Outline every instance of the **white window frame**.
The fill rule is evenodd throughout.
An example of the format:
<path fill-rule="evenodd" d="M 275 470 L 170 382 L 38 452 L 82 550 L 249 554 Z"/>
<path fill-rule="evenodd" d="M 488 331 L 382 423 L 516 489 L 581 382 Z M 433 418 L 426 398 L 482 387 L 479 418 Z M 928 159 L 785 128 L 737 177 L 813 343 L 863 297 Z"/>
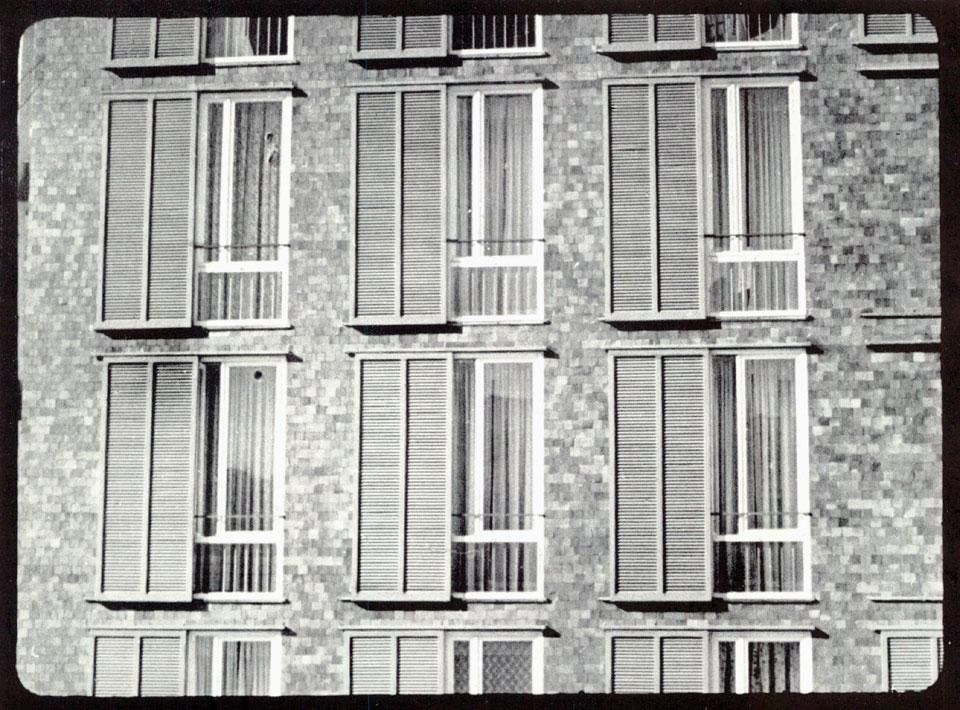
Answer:
<path fill-rule="evenodd" d="M 542 15 L 534 14 L 535 45 L 531 47 L 479 49 L 453 49 L 453 26 L 454 20 L 452 15 L 448 16 L 448 45 L 450 54 L 466 58 L 522 57 L 527 56 L 543 56 Z M 463 13 L 469 15 L 477 13 Z"/>
<path fill-rule="evenodd" d="M 752 542 L 800 542 L 802 549 L 802 589 L 793 591 L 770 591 L 714 592 L 713 597 L 734 601 L 761 601 L 766 600 L 789 601 L 809 601 L 812 596 L 812 572 L 811 551 L 812 547 L 809 466 L 808 397 L 807 358 L 804 352 L 791 349 L 773 350 L 718 349 L 710 351 L 711 360 L 718 356 L 735 356 L 736 378 L 737 442 L 738 461 L 737 468 L 738 504 L 737 533 L 717 534 L 713 522 L 710 529 L 711 546 L 721 542 L 741 543 Z M 741 528 L 748 508 L 746 470 L 746 398 L 743 363 L 747 360 L 794 360 L 794 376 L 797 462 L 796 469 L 797 528 Z M 710 439 L 711 461 L 715 461 L 716 422 L 712 421 L 712 405 L 707 414 L 711 433 Z M 712 361 L 709 365 L 709 401 L 714 401 L 717 385 Z M 711 493 L 711 519 L 720 506 Z M 711 467 L 711 491 L 718 472 Z M 712 585 L 715 591 L 717 569 L 713 569 Z"/>
<path fill-rule="evenodd" d="M 459 257 L 447 254 L 447 278 L 452 281 L 452 270 L 458 267 L 491 268 L 506 267 L 536 267 L 537 310 L 532 314 L 476 315 L 459 316 L 448 315 L 449 321 L 460 324 L 479 324 L 492 323 L 507 324 L 542 323 L 544 319 L 544 276 L 543 129 L 544 118 L 543 101 L 543 89 L 541 85 L 490 84 L 448 87 L 448 158 L 447 173 L 449 182 L 448 234 L 456 234 L 457 209 L 456 198 L 457 99 L 466 96 L 472 97 L 471 193 L 472 216 L 471 231 L 472 239 L 470 256 Z M 485 201 L 484 150 L 483 140 L 485 111 L 484 98 L 490 95 L 531 95 L 532 132 L 531 137 L 531 250 L 531 254 L 490 256 L 483 255 L 483 225 Z M 451 299 L 452 283 L 447 287 L 447 299 Z"/>
<path fill-rule="evenodd" d="M 790 38 L 781 40 L 759 40 L 706 42 L 706 15 L 715 13 L 707 13 L 701 16 L 703 26 L 702 35 L 704 39 L 704 46 L 710 47 L 718 51 L 735 51 L 800 48 L 798 13 L 775 13 L 786 15 L 785 20 L 786 26 L 789 30 Z M 736 15 L 745 13 L 732 13 Z"/>
<path fill-rule="evenodd" d="M 882 665 L 881 672 L 882 688 L 883 692 L 895 692 L 890 688 L 889 667 L 889 642 L 891 638 L 897 638 L 928 639 L 930 644 L 931 677 L 935 680 L 942 674 L 938 661 L 938 638 L 944 645 L 943 629 L 938 627 L 919 627 L 915 629 L 886 629 L 880 630 L 881 642 L 881 655 Z"/>
<path fill-rule="evenodd" d="M 294 33 L 295 17 L 290 14 L 287 18 L 287 50 L 285 54 L 279 55 L 261 55 L 213 57 L 208 55 L 207 33 L 208 19 L 227 19 L 223 16 L 200 17 L 201 34 L 201 55 L 203 63 L 219 66 L 229 66 L 294 63 Z"/>
<path fill-rule="evenodd" d="M 454 642 L 459 641 L 469 641 L 469 695 L 483 694 L 483 643 L 488 642 L 515 641 L 531 643 L 531 695 L 543 695 L 543 633 L 519 632 L 496 632 L 446 632 L 445 637 L 445 664 L 446 668 L 444 690 L 448 694 L 454 693 Z"/>
<path fill-rule="evenodd" d="M 528 530 L 483 530 L 472 534 L 451 536 L 451 544 L 464 543 L 535 543 L 537 551 L 536 589 L 532 591 L 516 592 L 493 591 L 453 592 L 451 596 L 469 601 L 538 601 L 544 598 L 544 561 L 545 539 L 544 512 L 544 359 L 541 353 L 455 353 L 454 360 L 474 360 L 474 402 L 473 425 L 474 447 L 472 498 L 467 504 L 475 519 L 483 520 L 484 460 L 483 434 L 484 430 L 484 372 L 486 364 L 503 364 L 530 363 L 532 370 L 531 472 L 532 524 Z"/>
<path fill-rule="evenodd" d="M 270 643 L 270 665 L 269 696 L 279 696 L 281 684 L 281 662 L 282 638 L 280 632 L 220 631 L 197 630 L 188 632 L 187 647 L 187 696 L 196 696 L 196 641 L 199 636 L 212 637 L 212 663 L 211 682 L 212 688 L 211 697 L 223 697 L 223 642 L 248 641 Z"/>
<path fill-rule="evenodd" d="M 284 497 L 286 422 L 286 400 L 287 364 L 285 360 L 274 358 L 220 357 L 205 357 L 200 362 L 201 378 L 200 385 L 201 415 L 198 420 L 198 452 L 196 493 L 198 497 L 197 509 L 201 508 L 199 499 L 203 494 L 204 461 L 207 443 L 204 436 L 207 417 L 204 380 L 206 373 L 204 363 L 217 363 L 220 367 L 218 426 L 217 483 L 217 530 L 213 535 L 203 536 L 194 528 L 193 555 L 195 560 L 197 544 L 273 544 L 275 548 L 274 563 L 274 592 L 198 592 L 193 594 L 194 598 L 209 601 L 277 602 L 283 600 L 284 534 Z M 229 382 L 230 370 L 232 366 L 243 367 L 275 367 L 274 442 L 273 530 L 267 531 L 226 531 L 224 527 L 226 498 L 226 451 L 228 435 L 230 405 L 229 400 Z"/>
<path fill-rule="evenodd" d="M 812 639 L 809 632 L 789 631 L 771 631 L 734 632 L 716 631 L 709 634 L 710 638 L 708 664 L 710 671 L 710 687 L 712 692 L 721 692 L 719 673 L 719 642 L 734 642 L 735 684 L 737 694 L 749 694 L 749 665 L 748 644 L 752 642 L 798 642 L 800 667 L 799 672 L 799 693 L 809 693 L 813 691 Z"/>
<path fill-rule="evenodd" d="M 194 323 L 207 329 L 288 328 L 289 275 L 289 216 L 292 114 L 292 96 L 290 92 L 208 93 L 200 94 L 198 105 L 199 120 L 198 141 L 196 220 L 195 234 L 199 235 L 195 249 L 201 251 L 207 249 L 199 239 L 204 238 L 207 206 L 207 155 L 209 147 L 209 106 L 219 103 L 223 106 L 222 133 L 220 164 L 220 212 L 217 259 L 210 261 L 194 257 L 195 270 L 194 285 Z M 232 260 L 229 251 L 232 239 L 233 174 L 235 108 L 238 103 L 253 103 L 257 102 L 279 102 L 281 106 L 280 166 L 278 204 L 277 259 L 268 261 Z M 271 319 L 200 319 L 200 275 L 206 273 L 252 273 L 277 272 L 281 276 L 281 302 L 280 317 Z"/>
<path fill-rule="evenodd" d="M 733 78 L 705 79 L 702 91 L 704 178 L 704 223 L 713 229 L 713 182 L 714 168 L 712 164 L 711 91 L 723 88 L 726 92 L 726 108 L 730 231 L 732 235 L 741 235 L 745 233 L 743 196 L 745 191 L 743 183 L 740 102 L 742 89 L 783 87 L 788 91 L 789 130 L 791 173 L 791 219 L 793 236 L 791 249 L 743 249 L 741 236 L 730 236 L 730 250 L 711 254 L 709 249 L 705 249 L 706 263 L 705 295 L 710 316 L 725 319 L 748 319 L 804 318 L 806 313 L 803 182 L 802 165 L 802 139 L 800 109 L 800 78 L 767 77 Z M 710 303 L 711 268 L 713 263 L 742 263 L 747 262 L 795 262 L 797 267 L 797 308 L 793 310 L 714 310 L 714 304 Z"/>

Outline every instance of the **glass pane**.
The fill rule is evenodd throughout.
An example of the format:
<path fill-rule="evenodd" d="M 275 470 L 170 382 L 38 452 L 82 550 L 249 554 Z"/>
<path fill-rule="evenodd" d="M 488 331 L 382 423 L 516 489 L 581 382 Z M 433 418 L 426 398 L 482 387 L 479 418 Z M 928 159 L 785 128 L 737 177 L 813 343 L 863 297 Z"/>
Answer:
<path fill-rule="evenodd" d="M 203 271 L 198 274 L 198 321 L 217 320 L 255 320 L 278 319 L 282 317 L 282 273 L 278 271 L 242 272 Z"/>
<path fill-rule="evenodd" d="M 455 542 L 453 546 L 452 563 L 452 586 L 454 593 L 479 592 L 531 592 L 537 590 L 537 543 L 483 543 Z"/>
<path fill-rule="evenodd" d="M 277 260 L 279 201 L 281 102 L 242 102 L 236 104 L 234 134 L 232 241 L 231 259 L 236 260 Z"/>
<path fill-rule="evenodd" d="M 715 235 L 730 235 L 729 210 L 729 174 L 727 132 L 726 89 L 711 89 L 710 95 L 711 105 L 712 166 L 713 176 L 713 223 L 712 230 Z M 725 250 L 729 248 L 729 239 L 715 239 L 712 245 L 716 250 Z"/>
<path fill-rule="evenodd" d="M 784 261 L 738 262 L 712 262 L 709 267 L 711 308 L 715 311 L 773 311 L 796 310 L 799 306 L 798 266 L 796 260 Z"/>
<path fill-rule="evenodd" d="M 453 681 L 454 685 L 453 692 L 459 694 L 466 694 L 470 692 L 469 677 L 469 649 L 470 645 L 469 641 L 455 641 L 453 645 Z"/>
<path fill-rule="evenodd" d="M 271 544 L 213 544 L 200 542 L 195 545 L 194 574 L 194 593 L 231 592 L 274 592 L 275 570 L 275 546 Z"/>
<path fill-rule="evenodd" d="M 204 233 L 202 237 L 204 246 L 216 246 L 219 242 L 220 221 L 221 179 L 223 117 L 223 105 L 219 103 L 211 103 L 207 108 L 206 196 Z M 200 258 L 204 261 L 217 258 L 218 252 L 214 249 L 202 249 Z"/>
<path fill-rule="evenodd" d="M 220 391 L 220 364 L 207 362 L 204 366 L 204 441 L 202 479 L 197 486 L 197 513 L 200 517 L 198 521 L 198 534 L 206 536 L 216 534 L 217 488 L 218 470 Z"/>
<path fill-rule="evenodd" d="M 485 155 L 485 193 L 484 200 L 485 214 L 484 255 L 532 254 L 531 230 L 532 100 L 530 95 L 489 95 L 485 97 L 485 127 L 484 141 Z"/>
<path fill-rule="evenodd" d="M 749 660 L 749 692 L 799 692 L 799 642 L 750 642 L 748 646 Z"/>
<path fill-rule="evenodd" d="M 707 43 L 724 42 L 774 41 L 791 39 L 791 32 L 787 27 L 787 14 L 706 14 L 705 19 L 705 34 Z"/>
<path fill-rule="evenodd" d="M 715 394 L 713 408 L 713 414 L 715 425 L 714 465 L 716 473 L 714 480 L 715 521 L 714 530 L 721 535 L 738 531 L 737 432 L 736 407 L 736 358 L 732 356 L 717 356 L 713 360 Z"/>
<path fill-rule="evenodd" d="M 801 542 L 716 542 L 714 546 L 715 589 L 718 593 L 735 592 L 794 592 L 803 590 L 803 547 Z"/>
<path fill-rule="evenodd" d="M 718 675 L 719 681 L 718 692 L 727 693 L 736 693 L 735 674 L 735 642 L 731 641 L 722 641 L 718 643 Z"/>
<path fill-rule="evenodd" d="M 461 96 L 456 99 L 456 114 L 457 118 L 456 129 L 456 219 L 454 239 L 454 254 L 459 257 L 471 254 L 472 221 L 472 96 Z"/>
<path fill-rule="evenodd" d="M 463 535 L 473 533 L 477 528 L 476 521 L 470 514 L 470 505 L 473 495 L 473 468 L 475 434 L 474 430 L 475 384 L 474 373 L 476 360 L 454 360 L 454 388 L 452 470 L 452 491 L 453 535 Z"/>
<path fill-rule="evenodd" d="M 229 372 L 229 418 L 227 434 L 226 469 L 226 518 L 224 526 L 226 530 L 273 530 L 273 498 L 276 368 L 263 366 L 232 366 Z"/>
<path fill-rule="evenodd" d="M 537 287 L 538 268 L 534 266 L 498 267 L 472 267 L 453 264 L 450 269 L 450 289 L 451 311 L 455 317 L 472 316 L 514 316 L 534 315 L 538 310 Z"/>
<path fill-rule="evenodd" d="M 744 363 L 746 422 L 746 466 L 748 511 L 747 525 L 751 528 L 795 528 L 799 524 L 797 516 L 795 374 L 795 362 L 791 359 L 746 359 Z"/>
<path fill-rule="evenodd" d="M 518 15 L 453 15 L 453 50 L 474 49 L 506 49 L 530 47 L 535 46 L 535 16 L 522 14 Z"/>
<path fill-rule="evenodd" d="M 194 646 L 194 695 L 207 696 L 212 695 L 212 665 L 213 661 L 212 650 L 213 640 L 211 636 L 200 635 L 195 637 Z"/>
<path fill-rule="evenodd" d="M 286 54 L 288 41 L 286 29 L 287 21 L 285 17 L 216 17 L 207 19 L 207 57 L 277 56 Z"/>
<path fill-rule="evenodd" d="M 792 245 L 792 222 L 790 180 L 791 173 L 788 98 L 787 88 L 783 87 L 742 88 L 741 98 L 744 163 L 744 186 L 746 233 L 751 236 L 746 240 L 746 247 L 753 249 L 789 249 Z"/>
<path fill-rule="evenodd" d="M 528 641 L 484 641 L 483 646 L 483 682 L 482 687 L 484 693 L 532 693 L 532 643 Z"/>
<path fill-rule="evenodd" d="M 530 516 L 532 511 L 532 365 L 528 363 L 488 363 L 484 365 L 484 485 L 483 528 L 489 530 L 531 529 L 533 521 Z"/>
<path fill-rule="evenodd" d="M 222 695 L 227 696 L 269 695 L 270 663 L 270 641 L 223 641 L 223 686 Z"/>

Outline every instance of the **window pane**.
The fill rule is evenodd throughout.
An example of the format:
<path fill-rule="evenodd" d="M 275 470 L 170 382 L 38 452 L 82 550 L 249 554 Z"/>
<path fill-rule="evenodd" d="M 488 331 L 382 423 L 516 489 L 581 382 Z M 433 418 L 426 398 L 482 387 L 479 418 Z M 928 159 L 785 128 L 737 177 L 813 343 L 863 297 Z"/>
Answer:
<path fill-rule="evenodd" d="M 792 231 L 790 183 L 790 154 L 788 97 L 786 87 L 742 88 L 741 97 L 744 162 L 744 177 L 746 233 L 753 236 L 747 239 L 747 248 L 768 249 L 786 249 L 792 247 L 792 236 L 783 236 Z"/>
<path fill-rule="evenodd" d="M 277 256 L 279 201 L 281 102 L 242 102 L 236 104 L 234 134 L 232 260 L 275 260 Z"/>
<path fill-rule="evenodd" d="M 275 588 L 275 544 L 219 544 L 207 542 L 200 542 L 195 545 L 194 593 L 213 593 L 217 592 L 244 593 L 273 592 Z"/>
<path fill-rule="evenodd" d="M 717 542 L 714 546 L 715 591 L 719 593 L 736 592 L 794 592 L 803 590 L 803 557 L 802 542 Z"/>
<path fill-rule="evenodd" d="M 484 253 L 488 255 L 527 254 L 532 253 L 531 236 L 531 174 L 532 155 L 531 138 L 532 120 L 530 95 L 489 95 L 485 98 L 485 218 Z"/>
<path fill-rule="evenodd" d="M 452 588 L 454 593 L 479 592 L 531 592 L 537 589 L 537 543 L 487 543 L 455 542 L 453 546 L 452 563 Z"/>
<path fill-rule="evenodd" d="M 784 14 L 706 14 L 705 19 L 705 35 L 707 43 L 723 42 L 776 41 L 791 39 L 791 31 L 788 27 L 788 16 Z"/>
<path fill-rule="evenodd" d="M 526 14 L 512 15 L 453 15 L 453 50 L 476 49 L 511 49 L 536 46 L 535 27 L 535 16 Z"/>
<path fill-rule="evenodd" d="M 794 310 L 798 309 L 798 263 L 794 260 L 784 261 L 737 262 L 714 262 L 710 264 L 710 298 L 713 310 L 720 311 L 771 311 Z M 716 246 L 708 244 L 708 249 L 715 250 Z"/>
<path fill-rule="evenodd" d="M 718 692 L 727 693 L 736 693 L 735 670 L 735 642 L 731 641 L 723 641 L 718 643 L 718 671 L 719 683 Z"/>
<path fill-rule="evenodd" d="M 230 405 L 226 459 L 226 530 L 273 530 L 273 481 L 276 371 L 274 367 L 252 366 L 238 367 L 230 367 Z"/>
<path fill-rule="evenodd" d="M 207 109 L 206 193 L 204 245 L 215 246 L 219 243 L 220 219 L 221 181 L 223 116 L 223 105 L 219 103 L 210 103 Z M 202 253 L 204 260 L 216 257 L 216 251 L 211 249 L 203 249 Z"/>
<path fill-rule="evenodd" d="M 204 366 L 204 395 L 205 417 L 203 461 L 201 484 L 197 486 L 197 512 L 199 516 L 199 535 L 213 535 L 216 531 L 216 524 L 219 438 L 220 386 L 220 364 L 207 362 Z"/>
<path fill-rule="evenodd" d="M 528 641 L 485 641 L 483 645 L 483 680 L 482 687 L 484 693 L 532 693 L 532 643 Z"/>
<path fill-rule="evenodd" d="M 532 365 L 528 363 L 489 363 L 485 366 L 484 409 L 484 523 L 483 528 L 488 530 L 517 529 L 529 529 L 533 526 L 530 516 L 532 509 Z"/>
<path fill-rule="evenodd" d="M 279 271 L 242 272 L 200 271 L 198 275 L 198 317 L 200 321 L 215 320 L 243 320 L 278 319 L 282 317 L 282 275 Z M 261 253 L 268 253 L 268 249 L 260 249 Z M 252 252 L 257 251 L 250 249 L 241 251 Z"/>
<path fill-rule="evenodd" d="M 538 269 L 534 266 L 463 266 L 452 264 L 451 269 L 451 311 L 458 316 L 531 315 L 537 312 L 537 283 Z"/>
<path fill-rule="evenodd" d="M 270 641 L 224 641 L 223 646 L 223 670 L 222 674 L 223 686 L 222 695 L 229 696 L 268 695 L 270 690 Z"/>
<path fill-rule="evenodd" d="M 713 359 L 715 393 L 713 407 L 713 415 L 716 426 L 715 432 L 714 459 L 715 474 L 714 479 L 715 531 L 720 534 L 736 533 L 738 529 L 737 434 L 736 407 L 736 358 L 732 356 L 718 356 Z"/>
<path fill-rule="evenodd" d="M 470 645 L 469 641 L 455 641 L 453 645 L 453 681 L 454 685 L 453 692 L 459 694 L 466 694 L 470 692 L 469 675 L 469 649 Z"/>
<path fill-rule="evenodd" d="M 729 210 L 729 175 L 727 131 L 726 89 L 711 89 L 710 95 L 711 103 L 711 120 L 713 187 L 713 234 L 718 235 L 730 235 Z M 714 248 L 721 250 L 728 248 L 729 239 L 717 239 Z"/>
<path fill-rule="evenodd" d="M 194 670 L 195 674 L 194 695 L 208 696 L 213 694 L 212 680 L 213 646 L 213 636 L 200 635 L 195 638 L 194 647 Z"/>
<path fill-rule="evenodd" d="M 748 646 L 749 660 L 749 692 L 799 692 L 799 642 L 750 642 Z"/>
<path fill-rule="evenodd" d="M 477 522 L 472 516 L 470 506 L 473 495 L 475 421 L 474 417 L 475 397 L 475 360 L 454 360 L 454 390 L 452 468 L 453 473 L 452 484 L 453 535 L 471 534 L 478 529 Z"/>
<path fill-rule="evenodd" d="M 456 240 L 454 246 L 456 256 L 465 256 L 471 254 L 472 221 L 472 96 L 461 96 L 456 99 L 456 194 L 457 206 L 456 233 L 452 236 Z"/>
<path fill-rule="evenodd" d="M 285 55 L 287 51 L 287 19 L 283 17 L 216 17 L 207 19 L 207 57 L 236 57 Z"/>

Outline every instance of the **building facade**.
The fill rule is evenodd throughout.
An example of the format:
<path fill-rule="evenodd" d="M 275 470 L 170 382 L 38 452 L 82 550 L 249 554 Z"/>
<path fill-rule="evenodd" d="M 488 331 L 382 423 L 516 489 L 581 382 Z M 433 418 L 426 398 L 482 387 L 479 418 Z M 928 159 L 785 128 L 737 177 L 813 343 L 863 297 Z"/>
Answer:
<path fill-rule="evenodd" d="M 18 674 L 31 692 L 62 695 L 883 691 L 921 689 L 935 681 L 942 658 L 938 82 L 935 29 L 919 15 L 591 15 L 49 19 L 29 27 L 22 39 L 20 141 L 30 180 L 25 224 L 21 229 L 19 362 L 23 396 L 19 446 Z"/>

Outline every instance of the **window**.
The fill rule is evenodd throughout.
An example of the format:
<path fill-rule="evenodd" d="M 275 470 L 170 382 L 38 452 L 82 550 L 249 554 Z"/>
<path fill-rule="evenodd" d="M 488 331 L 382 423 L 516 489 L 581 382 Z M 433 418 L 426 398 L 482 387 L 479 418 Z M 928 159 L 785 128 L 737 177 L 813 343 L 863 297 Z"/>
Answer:
<path fill-rule="evenodd" d="M 209 599 L 277 600 L 281 596 L 282 565 L 283 455 L 285 396 L 285 362 L 275 360 L 164 357 L 151 360 L 120 358 L 107 361 L 105 459 L 98 600 L 118 602 L 186 602 L 197 596 Z"/>
<path fill-rule="evenodd" d="M 796 14 L 773 13 L 769 14 L 709 14 L 703 15 L 685 14 L 607 14 L 605 33 L 606 43 L 598 50 L 605 53 L 700 51 L 704 46 L 716 50 L 785 49 L 798 47 L 798 18 Z"/>
<path fill-rule="evenodd" d="M 732 599 L 806 599 L 811 589 L 809 496 L 807 466 L 807 413 L 805 355 L 789 351 L 704 351 L 692 350 L 612 352 L 614 451 L 612 583 L 614 599 L 632 601 L 708 601 L 713 595 Z"/>
<path fill-rule="evenodd" d="M 748 48 L 764 46 L 793 45 L 797 40 L 797 14 L 775 13 L 771 14 L 704 14 L 704 43 L 719 48 Z"/>
<path fill-rule="evenodd" d="M 897 692 L 924 690 L 936 681 L 943 669 L 943 638 L 941 630 L 918 630 L 882 631 L 881 636 L 883 648 L 883 690 Z"/>
<path fill-rule="evenodd" d="M 246 323 L 283 324 L 287 310 L 288 228 L 290 97 L 271 95 L 247 95 L 235 97 L 204 96 L 201 101 L 200 135 L 205 137 L 200 156 L 200 182 L 204 195 L 199 204 L 197 232 L 200 237 L 196 258 L 197 322 L 208 327 L 230 327 Z"/>
<path fill-rule="evenodd" d="M 421 694 L 454 693 L 459 694 L 510 693 L 543 694 L 543 631 L 454 630 L 404 629 L 395 631 L 379 628 L 375 630 L 351 630 L 346 633 L 347 657 L 347 685 L 349 694 Z"/>
<path fill-rule="evenodd" d="M 785 356 L 777 353 L 717 354 L 712 359 L 713 397 L 713 475 L 714 591 L 729 598 L 796 593 L 810 590 L 810 527 L 806 443 L 806 370 L 804 356 Z"/>
<path fill-rule="evenodd" d="M 915 43 L 935 43 L 937 39 L 936 28 L 928 18 L 921 14 L 899 13 L 895 14 L 866 14 L 861 17 L 859 44 L 884 43 L 896 44 Z"/>
<path fill-rule="evenodd" d="M 104 696 L 263 695 L 280 695 L 280 655 L 281 637 L 279 632 L 204 631 L 176 631 L 160 629 L 105 629 L 93 631 L 93 665 L 91 695 Z"/>
<path fill-rule="evenodd" d="M 288 60 L 292 58 L 293 17 L 276 16 L 272 17 L 251 16 L 253 17 L 213 17 L 205 19 L 206 40 L 205 47 L 205 57 L 213 63 L 248 62 L 255 58 L 258 62 L 269 59 L 279 59 Z"/>
<path fill-rule="evenodd" d="M 193 93 L 133 96 L 108 100 L 102 214 L 102 269 L 97 328 L 109 331 L 131 329 L 278 327 L 286 326 L 290 141 L 292 98 L 287 91 L 223 95 Z"/>
<path fill-rule="evenodd" d="M 540 15 L 518 14 L 484 15 L 468 14 L 452 16 L 451 21 L 452 40 L 451 45 L 453 52 L 466 56 L 490 54 L 522 53 L 526 51 L 540 52 L 541 20 Z"/>
<path fill-rule="evenodd" d="M 475 323 L 530 323 L 543 321 L 543 243 L 542 90 L 541 86 L 476 86 L 364 89 L 356 93 L 354 227 L 352 325 Z"/>
<path fill-rule="evenodd" d="M 443 58 L 451 54 L 467 57 L 502 56 L 536 56 L 542 54 L 542 21 L 539 15 L 513 14 L 479 15 L 421 15 L 399 16 L 365 14 L 356 18 L 353 60 L 391 60 Z"/>
<path fill-rule="evenodd" d="M 464 322 L 479 322 L 512 318 L 520 320 L 542 320 L 543 288 L 542 206 L 535 196 L 542 194 L 542 89 L 509 89 L 498 87 L 451 91 L 453 152 L 449 174 L 454 203 L 451 212 L 450 297 L 449 312 L 452 319 Z"/>
<path fill-rule="evenodd" d="M 809 631 L 762 631 L 740 632 L 653 628 L 644 630 L 612 630 L 608 643 L 608 691 L 618 693 L 718 692 L 725 693 L 812 692 L 812 640 Z"/>
<path fill-rule="evenodd" d="M 741 314 L 755 316 L 784 314 L 801 315 L 804 311 L 803 228 L 802 179 L 800 173 L 799 82 L 721 81 L 706 83 L 708 125 L 705 155 L 710 169 L 707 184 L 710 195 L 706 252 L 708 263 L 708 308 L 718 316 Z"/>
<path fill-rule="evenodd" d="M 356 600 L 441 601 L 455 596 L 471 600 L 508 600 L 543 598 L 543 360 L 541 354 L 394 354 L 360 355 L 359 366 L 359 470 L 354 596 Z"/>

